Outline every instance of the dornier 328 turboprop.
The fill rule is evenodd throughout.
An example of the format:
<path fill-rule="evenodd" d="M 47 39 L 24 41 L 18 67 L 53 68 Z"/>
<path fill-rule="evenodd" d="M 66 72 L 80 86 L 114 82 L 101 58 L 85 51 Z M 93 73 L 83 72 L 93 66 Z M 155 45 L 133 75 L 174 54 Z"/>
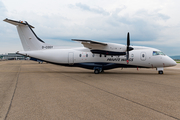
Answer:
<path fill-rule="evenodd" d="M 80 67 L 94 70 L 94 73 L 97 74 L 106 70 L 117 68 L 156 68 L 159 74 L 163 74 L 163 68 L 166 67 L 175 66 L 176 62 L 159 50 L 154 48 L 146 47 L 134 46 L 130 46 L 130 41 L 129 32 L 127 35 L 127 45 L 111 43 L 106 43 L 89 40 L 72 39 L 73 41 L 77 41 L 82 43 L 84 47 L 74 48 L 70 49 L 58 48 L 52 45 L 47 44 L 37 36 L 33 30 L 32 31 L 33 26 L 28 24 L 27 22 L 10 20 L 11 19 L 5 19 L 4 21 L 14 25 L 18 28 L 17 29 L 24 51 L 18 51 L 17 54 L 21 54 L 22 55 L 27 56 L 51 63 L 59 65 Z"/>

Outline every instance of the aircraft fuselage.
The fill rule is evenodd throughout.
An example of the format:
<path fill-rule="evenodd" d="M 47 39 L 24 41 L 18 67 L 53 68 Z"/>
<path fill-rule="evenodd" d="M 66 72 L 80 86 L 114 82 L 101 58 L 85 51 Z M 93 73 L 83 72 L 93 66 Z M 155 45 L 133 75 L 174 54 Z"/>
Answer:
<path fill-rule="evenodd" d="M 121 56 L 97 54 L 93 54 L 90 50 L 90 49 L 82 47 L 83 48 L 63 49 L 51 49 L 41 50 L 31 51 L 27 51 L 17 52 L 20 54 L 28 56 L 42 60 L 48 62 L 61 65 L 72 66 L 82 67 L 85 68 L 92 69 L 95 67 L 102 67 L 104 71 L 105 70 L 120 67 L 131 67 L 154 68 L 160 68 L 172 66 L 176 65 L 175 61 L 170 58 L 166 55 L 153 55 L 154 50 L 155 51 L 160 51 L 160 50 L 152 48 L 145 47 L 133 46 L 135 48 L 134 50 L 129 52 L 129 62 L 127 65 L 126 59 L 126 55 Z"/>

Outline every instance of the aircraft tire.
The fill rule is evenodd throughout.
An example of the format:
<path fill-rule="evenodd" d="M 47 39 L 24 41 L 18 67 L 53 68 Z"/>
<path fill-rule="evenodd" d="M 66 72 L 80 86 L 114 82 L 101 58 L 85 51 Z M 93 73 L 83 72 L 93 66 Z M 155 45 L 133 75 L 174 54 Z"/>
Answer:
<path fill-rule="evenodd" d="M 163 71 L 158 71 L 159 74 L 163 74 Z"/>
<path fill-rule="evenodd" d="M 99 74 L 99 70 L 97 69 L 95 69 L 94 72 L 95 74 Z"/>

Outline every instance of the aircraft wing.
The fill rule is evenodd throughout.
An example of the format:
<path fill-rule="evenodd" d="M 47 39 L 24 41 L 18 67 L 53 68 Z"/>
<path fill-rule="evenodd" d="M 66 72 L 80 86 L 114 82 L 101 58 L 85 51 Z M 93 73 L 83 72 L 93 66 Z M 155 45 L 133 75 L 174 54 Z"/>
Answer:
<path fill-rule="evenodd" d="M 108 45 L 108 44 L 100 42 L 89 40 L 73 39 L 72 40 L 72 41 L 76 41 L 81 42 L 82 45 L 83 43 L 83 46 L 88 48 L 91 49 L 104 48 Z"/>
<path fill-rule="evenodd" d="M 117 44 L 118 45 L 108 43 L 104 43 L 90 40 L 73 39 L 72 39 L 74 41 L 82 42 L 80 43 L 83 44 L 84 47 L 89 48 L 92 53 L 97 54 L 112 55 L 126 55 L 126 47 L 125 45 Z"/>

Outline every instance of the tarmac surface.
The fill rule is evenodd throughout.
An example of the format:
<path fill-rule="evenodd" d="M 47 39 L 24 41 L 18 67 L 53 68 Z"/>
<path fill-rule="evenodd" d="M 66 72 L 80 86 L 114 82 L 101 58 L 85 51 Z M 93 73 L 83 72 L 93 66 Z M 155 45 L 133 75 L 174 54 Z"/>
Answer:
<path fill-rule="evenodd" d="M 176 67 L 166 68 L 163 75 L 159 75 L 155 69 L 121 69 L 121 68 L 105 71 L 105 73 L 98 74 L 94 74 L 93 71 L 75 67 L 66 67 L 49 64 L 39 64 L 33 61 L 0 61 L 0 120 L 60 120 L 79 120 L 83 119 L 92 120 L 98 119 L 99 120 L 162 120 L 180 120 L 180 63 Z"/>

